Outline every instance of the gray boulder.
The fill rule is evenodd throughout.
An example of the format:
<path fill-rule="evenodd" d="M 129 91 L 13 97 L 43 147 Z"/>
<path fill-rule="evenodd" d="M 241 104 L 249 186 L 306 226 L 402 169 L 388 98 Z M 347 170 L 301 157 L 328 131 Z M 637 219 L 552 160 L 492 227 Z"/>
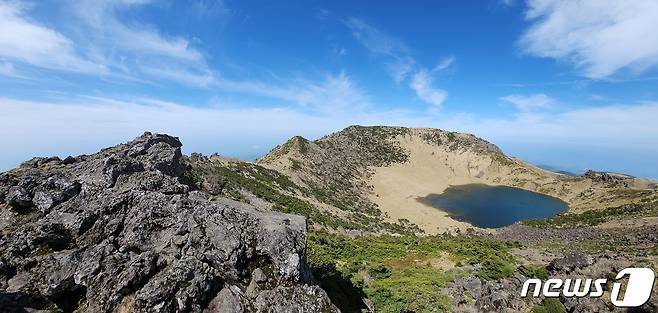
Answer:
<path fill-rule="evenodd" d="M 593 264 L 594 260 L 592 256 L 584 253 L 577 253 L 560 258 L 555 259 L 549 263 L 547 267 L 549 271 L 555 272 L 560 271 L 564 271 L 569 272 L 573 270 L 578 268 L 582 268 Z"/>

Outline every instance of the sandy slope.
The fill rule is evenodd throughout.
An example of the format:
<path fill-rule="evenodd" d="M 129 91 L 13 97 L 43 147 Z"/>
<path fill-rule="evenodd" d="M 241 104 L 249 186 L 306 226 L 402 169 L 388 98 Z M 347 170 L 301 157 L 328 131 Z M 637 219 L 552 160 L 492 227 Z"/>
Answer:
<path fill-rule="evenodd" d="M 418 225 L 428 234 L 439 233 L 447 230 L 464 229 L 474 226 L 467 223 L 455 221 L 444 212 L 417 200 L 428 195 L 441 193 L 451 185 L 478 183 L 493 185 L 509 185 L 553 195 L 571 203 L 576 203 L 576 195 L 589 187 L 590 183 L 582 181 L 564 183 L 559 174 L 553 174 L 517 161 L 514 166 L 501 166 L 490 157 L 467 149 L 450 151 L 444 146 L 433 145 L 423 141 L 419 135 L 423 130 L 414 130 L 411 134 L 400 137 L 398 142 L 409 154 L 409 162 L 383 167 L 375 167 L 370 183 L 374 187 L 370 200 L 377 204 L 380 209 L 387 214 L 390 221 L 396 221 L 404 218 Z"/>
<path fill-rule="evenodd" d="M 400 143 L 403 148 L 409 152 L 410 158 L 408 162 L 401 164 L 395 164 L 388 167 L 381 167 L 373 168 L 375 174 L 371 178 L 370 182 L 374 188 L 370 199 L 386 214 L 390 221 L 396 221 L 400 219 L 406 219 L 417 225 L 428 234 L 439 233 L 447 230 L 464 229 L 474 226 L 452 219 L 444 212 L 418 201 L 418 199 L 433 193 L 441 193 L 451 184 L 462 184 L 474 182 L 483 182 L 480 178 L 456 174 L 453 167 L 444 165 L 450 161 L 455 167 L 464 168 L 469 166 L 468 157 L 464 156 L 452 159 L 448 154 L 440 153 L 439 149 L 429 146 L 416 137 L 404 137 Z"/>

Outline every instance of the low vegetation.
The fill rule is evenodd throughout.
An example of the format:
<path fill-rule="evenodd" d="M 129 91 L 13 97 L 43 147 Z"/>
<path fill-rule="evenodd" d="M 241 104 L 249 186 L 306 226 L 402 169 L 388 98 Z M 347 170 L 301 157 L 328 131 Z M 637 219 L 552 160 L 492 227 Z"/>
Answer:
<path fill-rule="evenodd" d="M 634 203 L 620 206 L 597 210 L 591 210 L 580 213 L 564 213 L 551 218 L 524 221 L 524 224 L 541 228 L 550 228 L 588 226 L 595 226 L 614 219 L 628 219 L 638 217 L 647 217 L 658 216 L 658 201 L 646 202 Z"/>
<path fill-rule="evenodd" d="M 542 265 L 530 264 L 526 265 L 522 265 L 518 267 L 518 272 L 523 275 L 530 278 L 538 278 L 542 280 L 545 280 L 549 278 L 549 273 L 546 267 Z"/>
<path fill-rule="evenodd" d="M 305 216 L 311 225 L 319 225 L 329 229 L 337 229 L 367 231 L 381 231 L 400 234 L 409 234 L 422 231 L 415 225 L 399 224 L 384 222 L 379 218 L 359 212 L 352 212 L 343 217 L 321 211 L 303 198 L 312 196 L 321 201 L 324 199 L 314 190 L 310 190 L 297 185 L 285 176 L 274 170 L 250 163 L 244 162 L 229 162 L 225 163 L 212 162 L 205 164 L 194 164 L 189 175 L 198 185 L 202 184 L 204 177 L 219 176 L 223 183 L 220 193 L 214 197 L 224 197 L 243 202 L 250 202 L 243 193 L 247 192 L 272 204 L 271 210 Z"/>
<path fill-rule="evenodd" d="M 516 244 L 490 240 L 476 235 L 441 235 L 420 237 L 411 235 L 405 236 L 370 236 L 354 238 L 320 231 L 308 233 L 308 261 L 315 276 L 320 280 L 323 287 L 334 301 L 344 312 L 354 312 L 364 308 L 362 298 L 369 299 L 377 312 L 450 312 L 452 299 L 443 291 L 446 283 L 463 276 L 472 274 L 484 280 L 494 280 L 513 275 L 516 269 L 516 263 L 509 250 Z"/>
<path fill-rule="evenodd" d="M 555 298 L 545 298 L 540 305 L 535 306 L 532 310 L 532 313 L 565 313 L 567 312 L 565 306 L 561 303 L 559 299 Z"/>
<path fill-rule="evenodd" d="M 406 151 L 396 144 L 394 138 L 408 133 L 410 129 L 399 127 L 373 127 L 351 126 L 342 131 L 329 135 L 314 141 L 308 141 L 298 137 L 291 138 L 287 143 L 276 148 L 258 161 L 259 164 L 277 164 L 277 160 L 287 159 L 290 166 L 286 170 L 302 179 L 309 188 L 313 196 L 320 201 L 331 205 L 344 211 L 364 213 L 376 217 L 381 216 L 381 211 L 365 196 L 370 188 L 364 182 L 371 173 L 369 166 L 385 166 L 393 164 L 406 162 L 408 158 Z"/>

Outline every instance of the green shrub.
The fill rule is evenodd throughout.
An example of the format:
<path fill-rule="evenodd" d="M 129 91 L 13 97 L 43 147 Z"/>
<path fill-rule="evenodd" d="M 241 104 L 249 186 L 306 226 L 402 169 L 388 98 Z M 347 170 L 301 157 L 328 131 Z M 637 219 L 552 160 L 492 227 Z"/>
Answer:
<path fill-rule="evenodd" d="M 431 266 L 431 259 L 448 257 L 452 259 L 458 259 L 469 264 L 481 264 L 481 269 L 475 274 L 481 278 L 487 280 L 513 275 L 516 263 L 509 252 L 514 243 L 500 242 L 477 236 L 465 236 L 441 235 L 419 237 L 414 235 L 393 236 L 389 235 L 359 237 L 355 238 L 318 231 L 311 231 L 308 235 L 308 262 L 313 272 L 332 299 L 337 303 L 346 299 L 346 294 L 355 290 L 372 300 L 377 312 L 450 312 L 451 300 L 443 291 L 446 283 L 463 274 L 457 269 L 447 271 Z M 358 307 L 359 301 L 355 299 L 350 307 Z M 350 310 L 342 310 L 348 312 L 355 312 Z"/>
<path fill-rule="evenodd" d="M 565 313 L 567 312 L 565 306 L 556 298 L 545 298 L 542 302 L 542 304 L 534 307 L 532 310 L 533 313 Z"/>
<path fill-rule="evenodd" d="M 548 218 L 539 220 L 533 220 L 523 221 L 524 224 L 540 228 L 568 227 L 587 226 L 595 226 L 615 218 L 626 218 L 652 216 L 658 216 L 658 201 L 646 202 L 629 204 L 597 210 L 591 210 L 580 213 L 569 213 L 561 214 L 552 218 Z"/>
<path fill-rule="evenodd" d="M 301 169 L 302 169 L 301 162 L 298 162 L 300 161 L 294 159 L 290 159 L 291 163 L 291 168 L 293 171 L 297 171 Z"/>
<path fill-rule="evenodd" d="M 530 264 L 528 265 L 523 265 L 518 267 L 518 271 L 523 275 L 530 278 L 538 278 L 542 280 L 545 280 L 549 278 L 549 274 L 548 271 L 545 266 L 541 265 L 538 265 Z"/>

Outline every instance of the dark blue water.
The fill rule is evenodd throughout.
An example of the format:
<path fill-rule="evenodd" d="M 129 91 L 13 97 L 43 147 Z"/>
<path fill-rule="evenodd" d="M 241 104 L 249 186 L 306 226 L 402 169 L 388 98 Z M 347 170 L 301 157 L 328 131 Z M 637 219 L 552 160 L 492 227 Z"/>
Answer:
<path fill-rule="evenodd" d="M 445 211 L 452 217 L 458 220 L 470 223 L 476 226 L 486 228 L 493 228 L 507 226 L 521 220 L 536 219 L 551 217 L 568 210 L 568 204 L 557 198 L 517 188 L 504 186 L 492 186 L 481 184 L 469 184 L 448 187 L 443 194 L 433 194 L 419 200 Z"/>

